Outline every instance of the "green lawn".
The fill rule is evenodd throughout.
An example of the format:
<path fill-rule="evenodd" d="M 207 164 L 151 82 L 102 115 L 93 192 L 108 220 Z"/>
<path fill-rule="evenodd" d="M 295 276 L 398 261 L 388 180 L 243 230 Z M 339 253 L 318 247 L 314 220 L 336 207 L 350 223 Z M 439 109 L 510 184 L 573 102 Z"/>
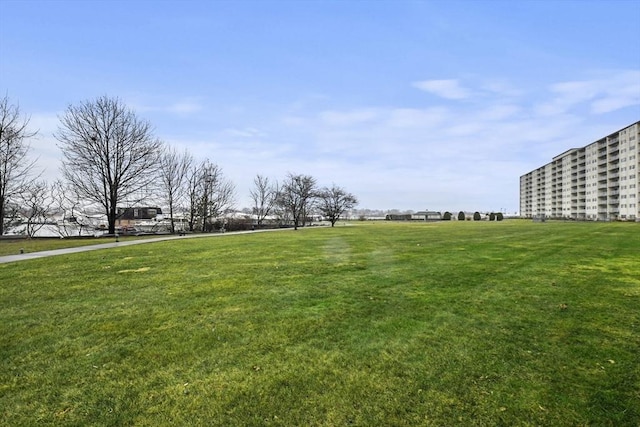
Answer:
<path fill-rule="evenodd" d="M 401 224 L 381 223 L 162 242 L 0 265 L 0 425 L 152 426 L 165 425 L 222 426 L 386 426 L 513 425 L 640 426 L 640 225 L 619 223 L 542 223 L 508 221 Z"/>
<path fill-rule="evenodd" d="M 67 248 L 108 243 L 116 241 L 114 237 L 107 237 L 93 238 L 89 237 L 75 238 L 66 238 L 62 239 L 56 238 L 40 238 L 28 239 L 24 238 L 10 239 L 6 237 L 0 240 L 0 256 L 12 255 L 16 255 L 22 252 L 27 253 L 52 250 Z M 163 237 L 160 235 L 145 235 L 141 236 L 119 236 L 118 239 L 122 242 L 130 240 L 136 240 Z"/>

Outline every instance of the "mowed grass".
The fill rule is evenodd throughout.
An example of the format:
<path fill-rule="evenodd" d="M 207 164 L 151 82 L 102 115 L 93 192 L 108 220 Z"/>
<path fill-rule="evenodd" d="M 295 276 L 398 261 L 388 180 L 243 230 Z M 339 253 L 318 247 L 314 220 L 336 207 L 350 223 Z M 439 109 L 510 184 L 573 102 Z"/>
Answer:
<path fill-rule="evenodd" d="M 640 422 L 640 228 L 638 224 L 606 223 L 544 223 L 505 221 L 402 224 L 380 223 L 162 242 L 0 265 L 0 424 L 13 426 L 50 425 L 338 426 L 559 425 L 638 426 Z"/>

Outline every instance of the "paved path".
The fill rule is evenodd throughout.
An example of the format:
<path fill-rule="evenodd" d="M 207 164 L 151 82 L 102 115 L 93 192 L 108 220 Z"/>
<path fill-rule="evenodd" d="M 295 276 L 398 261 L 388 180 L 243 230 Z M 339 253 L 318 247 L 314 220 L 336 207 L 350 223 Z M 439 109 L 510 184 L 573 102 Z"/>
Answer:
<path fill-rule="evenodd" d="M 291 228 L 281 228 L 277 229 L 269 229 L 250 231 L 244 231 L 221 233 L 216 233 L 190 234 L 182 236 L 170 235 L 156 238 L 152 238 L 137 240 L 131 240 L 119 242 L 113 242 L 94 245 L 83 246 L 60 249 L 4 256 L 0 256 L 0 263 L 5 263 L 21 261 L 59 255 L 67 254 L 119 247 L 170 240 L 194 238 L 207 237 L 218 237 L 228 235 L 246 234 L 253 233 L 286 230 L 294 230 Z"/>

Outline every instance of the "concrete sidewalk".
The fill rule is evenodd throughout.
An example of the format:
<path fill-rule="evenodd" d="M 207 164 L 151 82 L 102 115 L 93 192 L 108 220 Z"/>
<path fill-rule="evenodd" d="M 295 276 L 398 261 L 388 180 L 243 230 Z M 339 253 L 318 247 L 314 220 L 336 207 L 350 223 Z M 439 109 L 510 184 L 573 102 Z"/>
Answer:
<path fill-rule="evenodd" d="M 201 234 L 192 234 L 181 236 L 172 235 L 146 239 L 125 241 L 121 242 L 113 242 L 101 244 L 68 248 L 46 251 L 35 252 L 4 256 L 0 256 L 0 263 L 7 263 L 60 255 L 77 253 L 82 252 L 120 247 L 171 240 L 210 237 L 219 237 L 228 235 L 249 234 L 272 231 L 293 230 L 292 228 L 280 228 L 276 229 L 267 229 L 251 231 L 244 231 L 210 234 L 205 233 Z"/>

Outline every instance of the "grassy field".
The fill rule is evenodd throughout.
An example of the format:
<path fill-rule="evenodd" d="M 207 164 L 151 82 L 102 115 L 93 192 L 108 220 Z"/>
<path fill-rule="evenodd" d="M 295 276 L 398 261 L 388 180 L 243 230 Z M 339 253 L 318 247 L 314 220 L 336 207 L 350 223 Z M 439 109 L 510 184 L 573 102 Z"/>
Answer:
<path fill-rule="evenodd" d="M 514 425 L 639 426 L 640 422 L 640 225 L 616 223 L 543 223 L 508 221 L 401 224 L 380 223 L 162 242 L 0 265 L 0 425 L 152 426 L 165 425 L 222 426 L 385 426 Z"/>

